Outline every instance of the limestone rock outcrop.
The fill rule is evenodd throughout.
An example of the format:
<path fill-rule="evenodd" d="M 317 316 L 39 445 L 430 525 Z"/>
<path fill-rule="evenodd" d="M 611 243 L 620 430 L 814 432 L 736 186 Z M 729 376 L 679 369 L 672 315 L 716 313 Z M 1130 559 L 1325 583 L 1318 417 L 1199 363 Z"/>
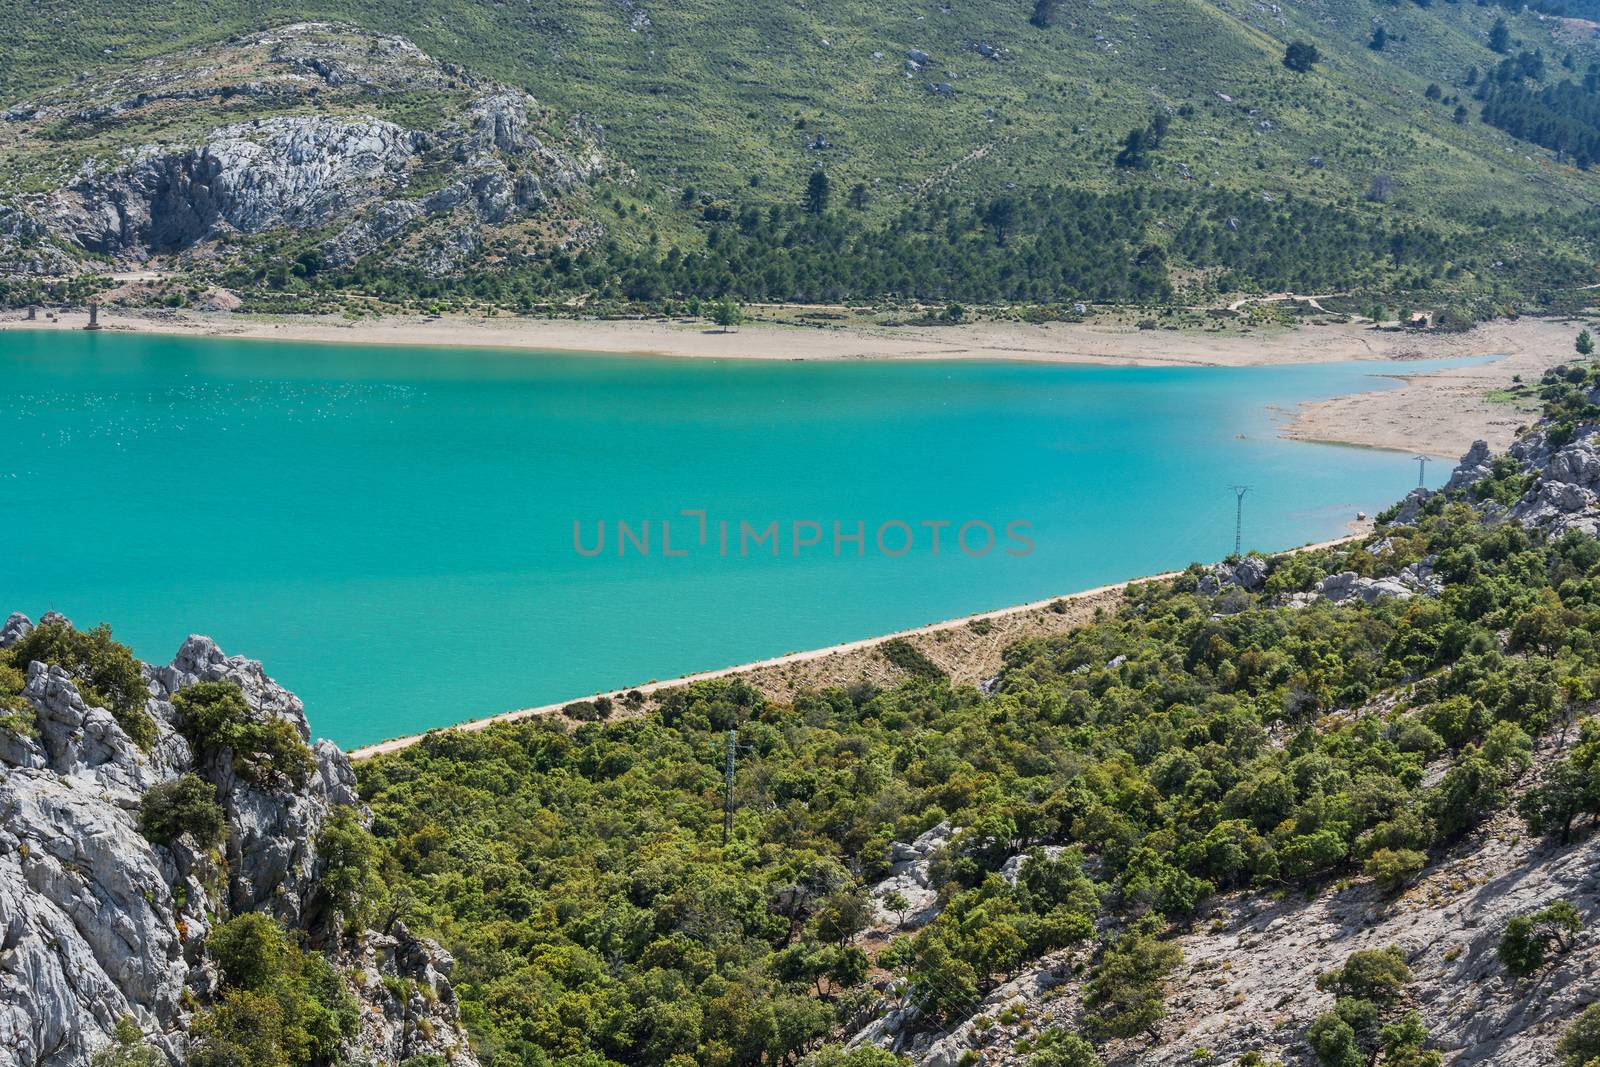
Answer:
<path fill-rule="evenodd" d="M 147 122 L 159 131 L 151 141 L 110 155 L 85 154 L 49 192 L 19 194 L 15 204 L 0 204 L 0 269 L 15 258 L 11 272 L 70 272 L 73 253 L 89 253 L 125 265 L 234 256 L 238 237 L 317 234 L 317 254 L 302 254 L 301 270 L 349 265 L 384 248 L 394 260 L 437 274 L 457 269 L 463 248 L 481 248 L 483 230 L 549 211 L 564 194 L 599 177 L 607 168 L 601 128 L 587 121 L 561 123 L 524 91 L 476 79 L 453 64 L 438 63 L 406 39 L 328 23 L 302 22 L 234 39 L 222 48 L 176 52 L 102 80 L 88 80 L 19 105 L 0 129 L 0 146 L 54 144 L 59 129 L 86 136 L 114 122 Z M 388 106 L 421 93 L 437 106 L 430 112 Z M 244 100 L 256 117 L 235 120 Z"/>
<path fill-rule="evenodd" d="M 250 235 L 281 226 L 314 227 L 350 209 L 381 182 L 396 182 L 415 150 L 414 134 L 392 123 L 373 119 L 349 121 L 329 115 L 270 118 L 214 130 L 201 145 L 173 150 L 164 146 L 145 147 L 135 161 L 106 173 L 90 170 L 52 199 L 48 217 L 77 244 L 88 251 L 118 256 L 133 251 L 157 254 L 176 252 L 229 231 Z"/>
<path fill-rule="evenodd" d="M 1250 592 L 1258 592 L 1265 587 L 1270 562 L 1261 556 L 1248 556 L 1235 563 L 1222 562 L 1218 564 L 1200 578 L 1197 591 L 1203 595 L 1214 595 L 1229 587 L 1235 587 Z"/>
<path fill-rule="evenodd" d="M 916 929 L 932 921 L 941 909 L 938 892 L 930 886 L 930 865 L 935 854 L 948 843 L 955 833 L 948 823 L 942 822 L 919 835 L 913 842 L 893 842 L 891 846 L 889 877 L 872 886 L 869 893 L 876 907 L 876 925 L 897 929 Z M 885 897 L 897 892 L 906 901 L 906 908 L 899 910 L 891 909 L 885 902 Z"/>
<path fill-rule="evenodd" d="M 0 1067 L 80 1067 L 108 1040 L 119 1019 L 132 1018 L 152 1046 L 179 1063 L 193 1011 L 213 995 L 214 970 L 204 956 L 213 917 L 263 910 L 320 942 L 317 835 L 338 804 L 359 807 L 354 774 L 343 752 L 326 740 L 312 747 L 316 768 L 303 789 L 263 786 L 240 777 L 224 753 L 195 753 L 179 730 L 172 696 L 199 681 L 236 683 L 252 716 L 286 719 L 304 742 L 311 738 L 301 701 L 267 676 L 258 662 L 225 654 L 208 637 L 191 636 L 168 665 L 143 667 L 157 736 L 147 750 L 136 745 L 109 711 L 88 702 L 78 681 L 60 667 L 33 661 L 27 666 L 23 713 L 0 720 Z M 352 1060 L 397 1063 L 396 1054 L 436 1053 L 455 1067 L 474 1067 L 448 987 L 449 958 L 434 944 L 400 929 L 357 939 L 357 961 L 335 956 L 335 964 L 410 979 L 428 995 L 396 1012 L 378 1004 L 365 1014 Z M 186 835 L 160 846 L 139 832 L 139 805 L 150 787 L 194 772 L 214 785 L 228 824 L 222 852 L 198 850 Z M 34 627 L 24 615 L 13 614 L 0 629 L 0 647 L 11 647 Z"/>
<path fill-rule="evenodd" d="M 1593 536 L 1600 535 L 1600 446 L 1594 426 L 1582 428 L 1570 441 L 1553 438 L 1551 429 L 1537 430 L 1518 439 L 1504 455 L 1530 484 L 1508 509 L 1492 499 L 1474 501 L 1488 522 L 1509 520 L 1557 537 L 1573 529 Z M 1484 442 L 1478 440 L 1462 458 L 1441 493 L 1476 499 L 1475 487 L 1494 474 L 1494 462 Z M 1414 524 L 1423 507 L 1438 494 L 1421 487 L 1407 495 L 1393 521 L 1398 524 Z"/>
<path fill-rule="evenodd" d="M 1512 447 L 1512 456 L 1523 461 L 1525 467 L 1539 471 L 1538 482 L 1511 507 L 1508 517 L 1522 524 L 1557 536 L 1573 529 L 1594 536 L 1600 533 L 1600 447 L 1593 432 L 1556 447 L 1551 447 L 1547 433 Z"/>

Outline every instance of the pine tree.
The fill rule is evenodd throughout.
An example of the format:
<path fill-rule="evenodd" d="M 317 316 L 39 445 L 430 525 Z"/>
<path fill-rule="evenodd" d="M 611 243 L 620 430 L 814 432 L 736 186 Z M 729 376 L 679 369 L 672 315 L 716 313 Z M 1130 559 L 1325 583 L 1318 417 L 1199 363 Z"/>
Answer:
<path fill-rule="evenodd" d="M 1490 31 L 1488 39 L 1488 46 L 1494 51 L 1501 54 L 1509 53 L 1510 43 L 1510 32 L 1504 19 L 1499 17 Z"/>
<path fill-rule="evenodd" d="M 827 209 L 830 196 L 830 183 L 825 171 L 817 170 L 812 172 L 808 182 L 805 206 L 807 212 L 814 215 L 821 214 Z"/>

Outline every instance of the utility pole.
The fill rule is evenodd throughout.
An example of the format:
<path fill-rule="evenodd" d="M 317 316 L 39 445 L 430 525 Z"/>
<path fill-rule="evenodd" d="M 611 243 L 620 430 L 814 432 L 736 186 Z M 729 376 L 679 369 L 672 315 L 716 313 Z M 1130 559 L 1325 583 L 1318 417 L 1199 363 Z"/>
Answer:
<path fill-rule="evenodd" d="M 1429 457 L 1419 454 L 1413 458 L 1419 463 L 1419 478 L 1418 487 L 1425 487 L 1425 468 L 1428 461 Z"/>
<path fill-rule="evenodd" d="M 724 847 L 728 844 L 732 829 L 733 815 L 733 798 L 737 743 L 737 730 L 729 729 L 726 736 L 725 779 L 725 799 L 722 843 Z"/>
<path fill-rule="evenodd" d="M 1246 485 L 1235 484 L 1230 486 L 1236 496 L 1236 520 L 1234 556 L 1241 556 L 1242 542 L 1242 505 L 1245 494 L 1249 491 L 1250 487 Z"/>

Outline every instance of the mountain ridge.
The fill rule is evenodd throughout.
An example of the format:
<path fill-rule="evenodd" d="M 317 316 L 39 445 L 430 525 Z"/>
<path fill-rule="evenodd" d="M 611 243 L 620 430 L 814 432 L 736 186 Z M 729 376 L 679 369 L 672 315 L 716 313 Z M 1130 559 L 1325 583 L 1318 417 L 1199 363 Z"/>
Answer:
<path fill-rule="evenodd" d="M 353 39 L 405 31 L 464 83 L 489 78 L 605 130 L 606 154 L 621 169 L 557 215 L 566 235 L 527 228 L 477 235 L 469 224 L 439 236 L 444 256 L 388 259 L 315 277 L 305 232 L 255 245 L 247 269 L 207 277 L 292 305 L 360 294 L 392 303 L 438 297 L 523 310 L 572 300 L 663 307 L 684 299 L 879 300 L 909 297 L 1023 303 L 1087 300 L 1163 303 L 1176 291 L 1318 289 L 1318 276 L 1373 293 L 1407 293 L 1485 314 L 1532 301 L 1548 306 L 1591 276 L 1595 176 L 1560 161 L 1563 152 L 1520 141 L 1479 120 L 1475 94 L 1500 65 L 1527 57 L 1530 87 L 1578 81 L 1600 52 L 1574 21 L 1467 5 L 1364 7 L 1318 1 L 1286 8 L 1225 0 L 1060 9 L 1037 25 L 1010 4 L 896 4 L 865 11 L 844 0 L 782 10 L 703 0 L 655 11 L 646 3 L 475 8 L 452 1 L 419 19 L 399 19 L 385 0 L 244 9 L 218 0 L 179 5 L 208 18 L 177 28 L 166 14 L 136 39 L 116 34 L 118 0 L 104 0 L 101 21 L 19 24 L 16 40 L 52 39 L 33 54 L 7 56 L 15 76 L 3 92 L 14 121 L 0 125 L 0 192 L 26 196 L 66 180 L 87 146 L 125 150 L 150 140 L 138 115 L 21 138 L 15 128 L 41 93 L 64 98 L 178 56 L 220 56 L 313 17 L 334 20 Z M 433 127 L 442 92 L 422 83 L 385 91 L 406 128 Z M 269 101 L 190 99 L 191 125 L 283 110 Z M 1320 58 L 1302 73 L 1281 62 L 1286 44 L 1315 41 Z M 821 220 L 799 213 L 817 174 L 827 175 Z M 1098 279 L 1089 265 L 1130 261 L 1131 281 Z M 1495 19 L 1510 22 L 1505 56 L 1488 47 Z M 11 223 L 16 242 L 37 244 L 36 224 Z M 84 62 L 76 84 L 59 80 L 67 55 Z M 1252 248 L 1244 259 L 1227 247 L 1230 225 Z M 1073 216 L 1103 214 L 1090 234 L 1072 227 Z M 385 234 L 407 223 L 392 212 L 375 226 Z M 895 262 L 860 261 L 862 249 L 887 251 Z M 1008 283 L 1019 271 L 1038 277 L 1029 288 Z M 1059 279 L 1042 269 L 1066 257 Z M 37 258 L 46 274 L 61 261 Z"/>

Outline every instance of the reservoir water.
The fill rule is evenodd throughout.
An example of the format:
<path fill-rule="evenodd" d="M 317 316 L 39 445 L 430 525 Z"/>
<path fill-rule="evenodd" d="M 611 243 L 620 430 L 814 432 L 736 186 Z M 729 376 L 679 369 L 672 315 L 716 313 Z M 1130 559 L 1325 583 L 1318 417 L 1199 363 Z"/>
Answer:
<path fill-rule="evenodd" d="M 1268 551 L 1339 535 L 1358 510 L 1376 512 L 1417 484 L 1417 464 L 1404 454 L 1281 441 L 1274 426 L 1301 401 L 1397 385 L 1379 362 L 1256 368 L 1122 368 L 984 363 L 851 363 L 724 361 L 15 331 L 0 333 L 0 612 L 60 610 L 82 626 L 104 620 L 144 658 L 164 663 L 191 631 L 264 662 L 269 673 L 303 697 L 315 732 L 349 746 L 517 708 L 886 632 L 1222 557 L 1234 547 L 1234 483 L 1245 484 L 1244 545 Z"/>

